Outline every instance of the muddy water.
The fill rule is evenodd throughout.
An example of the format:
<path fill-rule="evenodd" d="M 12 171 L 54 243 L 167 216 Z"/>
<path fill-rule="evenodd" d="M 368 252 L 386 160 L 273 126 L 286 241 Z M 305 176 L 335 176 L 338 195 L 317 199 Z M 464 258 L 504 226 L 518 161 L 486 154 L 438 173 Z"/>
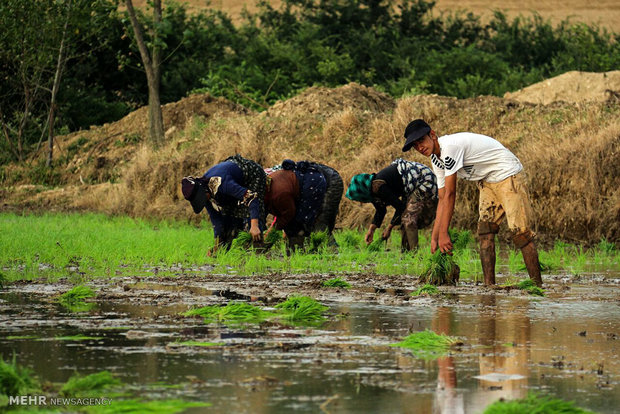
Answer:
<path fill-rule="evenodd" d="M 210 408 L 192 409 L 187 412 L 252 413 L 328 412 L 333 413 L 478 413 L 495 400 L 525 397 L 529 391 L 577 402 L 579 406 L 601 413 L 615 413 L 620 405 L 620 286 L 617 279 L 601 277 L 549 280 L 547 298 L 533 298 L 519 291 L 468 285 L 444 289 L 441 298 L 413 298 L 408 295 L 416 286 L 414 279 L 397 276 L 389 277 L 362 275 L 345 277 L 353 286 L 350 290 L 321 288 L 321 281 L 331 278 L 327 275 L 274 275 L 246 277 L 121 278 L 88 284 L 99 294 L 91 311 L 73 315 L 55 302 L 55 296 L 71 288 L 68 284 L 17 283 L 0 292 L 0 353 L 6 358 L 15 352 L 19 362 L 33 369 L 40 380 L 61 384 L 75 372 L 87 374 L 109 369 L 128 385 L 129 394 L 147 399 L 174 398 L 212 403 Z M 192 306 L 226 303 L 230 300 L 248 300 L 268 308 L 293 292 L 312 296 L 330 307 L 329 321 L 318 327 L 288 326 L 271 322 L 246 327 L 204 324 L 202 320 L 177 316 Z M 412 332 L 428 329 L 456 337 L 462 342 L 443 357 L 433 360 L 418 359 L 411 351 L 388 346 Z M 214 347 L 182 347 L 176 343 L 191 340 L 219 343 Z M 84 335 L 95 339 L 82 340 L 58 339 L 69 335 Z"/>

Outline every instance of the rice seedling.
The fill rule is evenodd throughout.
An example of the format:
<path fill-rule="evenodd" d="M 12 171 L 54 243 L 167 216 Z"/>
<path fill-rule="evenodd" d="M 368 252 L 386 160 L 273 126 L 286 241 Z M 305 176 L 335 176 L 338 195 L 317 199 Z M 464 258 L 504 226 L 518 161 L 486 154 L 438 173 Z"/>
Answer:
<path fill-rule="evenodd" d="M 443 355 L 448 352 L 450 346 L 458 342 L 456 338 L 448 336 L 443 334 L 439 335 L 434 332 L 426 329 L 425 331 L 417 332 L 410 335 L 405 338 L 400 342 L 392 344 L 390 346 L 410 349 L 416 357 L 428 360 L 435 359 Z"/>
<path fill-rule="evenodd" d="M 264 240 L 265 245 L 269 247 L 270 248 L 278 243 L 283 240 L 282 235 L 282 231 L 274 229 L 270 230 L 267 234 Z"/>
<path fill-rule="evenodd" d="M 84 376 L 76 373 L 64 384 L 60 391 L 60 394 L 67 397 L 77 397 L 94 396 L 100 392 L 108 388 L 121 385 L 121 381 L 113 376 L 109 371 L 102 371 L 97 373 Z"/>
<path fill-rule="evenodd" d="M 384 250 L 386 243 L 385 239 L 379 238 L 367 245 L 366 249 L 369 251 L 374 252 L 378 252 Z"/>
<path fill-rule="evenodd" d="M 450 238 L 452 241 L 454 251 L 460 250 L 467 249 L 469 245 L 475 241 L 474 237 L 471 232 L 472 231 L 466 230 L 461 230 L 450 228 L 449 233 Z"/>
<path fill-rule="evenodd" d="M 575 406 L 573 402 L 566 401 L 544 396 L 539 396 L 530 392 L 526 398 L 514 400 L 499 400 L 493 403 L 486 408 L 483 414 L 511 414 L 526 413 L 549 414 L 593 414 L 593 412 L 585 410 Z"/>
<path fill-rule="evenodd" d="M 34 378 L 31 370 L 27 368 L 17 364 L 16 357 L 14 353 L 12 360 L 5 361 L 4 359 L 0 357 L 0 395 L 12 396 L 21 395 L 25 395 L 31 392 L 39 390 L 40 386 L 37 380 Z"/>
<path fill-rule="evenodd" d="M 96 293 L 89 287 L 82 285 L 78 285 L 61 295 L 59 299 L 60 304 L 71 312 L 77 313 L 90 311 L 96 305 L 93 303 L 88 303 L 83 300 L 89 298 L 96 297 Z"/>
<path fill-rule="evenodd" d="M 284 320 L 295 323 L 322 323 L 325 319 L 323 315 L 328 308 L 310 297 L 304 296 L 291 296 L 285 301 L 275 306 L 280 312 Z"/>
<path fill-rule="evenodd" d="M 251 235 L 249 232 L 241 231 L 237 236 L 232 242 L 231 247 L 231 249 L 245 249 L 249 248 L 252 244 L 253 240 Z"/>
<path fill-rule="evenodd" d="M 79 335 L 61 336 L 54 337 L 55 340 L 64 341 L 78 341 L 99 340 L 104 338 L 102 337 L 97 337 L 89 336 L 78 334 Z"/>
<path fill-rule="evenodd" d="M 333 287 L 349 289 L 351 286 L 350 284 L 340 277 L 336 277 L 326 281 L 324 281 L 322 285 L 326 287 Z"/>
<path fill-rule="evenodd" d="M 181 314 L 184 316 L 200 316 L 204 318 L 205 323 L 218 322 L 247 323 L 260 323 L 271 315 L 271 313 L 263 310 L 256 306 L 243 302 L 230 302 L 225 306 L 219 306 L 215 305 L 192 309 Z"/>
<path fill-rule="evenodd" d="M 440 294 L 440 293 L 436 286 L 429 284 L 425 284 L 413 292 L 412 291 L 411 296 L 417 296 L 426 295 L 431 296 Z"/>
<path fill-rule="evenodd" d="M 175 399 L 167 400 L 142 401 L 137 399 L 123 400 L 115 399 L 108 405 L 101 405 L 89 407 L 89 412 L 97 414 L 139 413 L 160 414 L 172 414 L 184 412 L 190 408 L 197 407 L 208 407 L 212 404 L 204 402 L 192 402 Z"/>
<path fill-rule="evenodd" d="M 337 241 L 341 249 L 348 250 L 359 249 L 360 246 L 363 239 L 362 235 L 358 232 L 353 230 L 345 230 L 340 233 L 340 236 Z"/>
<path fill-rule="evenodd" d="M 328 245 L 329 237 L 327 231 L 321 231 L 319 232 L 312 232 L 308 238 L 306 244 L 307 242 L 307 248 L 309 252 L 317 252 L 321 249 L 324 248 Z"/>
<path fill-rule="evenodd" d="M 520 289 L 525 291 L 531 295 L 544 297 L 545 295 L 544 290 L 537 286 L 535 284 L 531 279 L 525 279 L 517 283 L 516 287 Z"/>
<path fill-rule="evenodd" d="M 441 253 L 438 249 L 429 259 L 429 263 L 427 269 L 422 274 L 419 279 L 421 283 L 437 285 L 456 285 L 459 279 L 460 270 L 457 264 L 455 263 L 452 255 Z"/>

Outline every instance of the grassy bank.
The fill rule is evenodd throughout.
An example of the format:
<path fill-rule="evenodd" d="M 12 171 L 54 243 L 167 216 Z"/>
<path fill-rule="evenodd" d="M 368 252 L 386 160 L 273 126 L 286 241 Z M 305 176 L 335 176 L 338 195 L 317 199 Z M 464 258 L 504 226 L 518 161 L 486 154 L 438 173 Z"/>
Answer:
<path fill-rule="evenodd" d="M 363 245 L 363 232 L 353 230 L 337 231 L 335 236 L 340 246 L 338 254 L 322 246 L 317 253 L 296 252 L 287 257 L 283 243 L 279 243 L 266 254 L 249 253 L 237 247 L 212 258 L 206 256 L 206 250 L 213 245 L 213 236 L 209 222 L 202 222 L 199 226 L 177 221 L 151 221 L 94 214 L 66 214 L 20 215 L 5 213 L 0 215 L 0 277 L 7 282 L 22 279 L 45 278 L 49 280 L 66 277 L 78 282 L 98 277 L 145 275 L 220 274 L 239 274 L 246 275 L 274 272 L 347 274 L 364 272 L 380 274 L 406 274 L 418 276 L 428 267 L 430 256 L 428 232 L 421 233 L 421 247 L 417 252 L 400 253 L 400 236 L 395 232 L 389 242 L 377 252 Z M 586 250 L 581 247 L 558 242 L 551 250 L 541 252 L 541 261 L 545 267 L 545 273 L 564 272 L 578 274 L 596 271 L 619 271 L 620 253 L 615 245 L 603 241 L 595 248 Z M 466 230 L 452 235 L 458 238 L 454 257 L 461 269 L 461 280 L 480 280 L 481 272 L 474 236 Z M 497 261 L 502 272 L 517 276 L 525 273 L 520 253 L 501 250 Z"/>

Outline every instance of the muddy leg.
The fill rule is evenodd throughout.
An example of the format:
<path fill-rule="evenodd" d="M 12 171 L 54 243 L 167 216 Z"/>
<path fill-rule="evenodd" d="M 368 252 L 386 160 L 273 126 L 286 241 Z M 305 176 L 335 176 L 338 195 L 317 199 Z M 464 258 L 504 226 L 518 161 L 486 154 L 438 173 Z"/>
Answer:
<path fill-rule="evenodd" d="M 495 265 L 496 261 L 495 248 L 495 234 L 488 234 L 480 235 L 480 255 L 485 285 L 495 285 Z"/>
<path fill-rule="evenodd" d="M 533 241 L 530 241 L 529 243 L 521 248 L 521 250 L 528 273 L 531 279 L 538 287 L 542 287 L 542 283 L 543 284 L 541 275 L 539 259 L 537 250 L 535 245 Z"/>
<path fill-rule="evenodd" d="M 415 226 L 407 225 L 401 224 L 401 236 L 402 240 L 401 245 L 401 251 L 407 251 L 414 250 L 418 248 L 418 230 Z"/>

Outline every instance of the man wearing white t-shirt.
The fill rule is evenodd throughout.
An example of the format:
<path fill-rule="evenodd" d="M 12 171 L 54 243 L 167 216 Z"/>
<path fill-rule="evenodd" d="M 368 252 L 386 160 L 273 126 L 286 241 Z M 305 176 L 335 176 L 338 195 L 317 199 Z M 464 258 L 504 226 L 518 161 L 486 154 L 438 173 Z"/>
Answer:
<path fill-rule="evenodd" d="M 515 244 L 521 250 L 529 276 L 538 286 L 542 286 L 542 281 L 537 250 L 534 243 L 535 233 L 531 230 L 532 214 L 522 165 L 517 157 L 496 140 L 484 135 L 466 132 L 438 137 L 428 124 L 419 118 L 407 125 L 404 135 L 406 139 L 403 152 L 413 147 L 423 155 L 431 158 L 432 166 L 437 179 L 439 200 L 431 241 L 431 250 L 433 254 L 438 248 L 445 253 L 452 251 L 452 244 L 447 231 L 454 211 L 457 177 L 477 182 L 480 191 L 478 232 L 480 241 L 480 253 L 485 283 L 487 285 L 495 284 L 495 236 L 499 230 L 499 225 L 505 216 Z"/>

